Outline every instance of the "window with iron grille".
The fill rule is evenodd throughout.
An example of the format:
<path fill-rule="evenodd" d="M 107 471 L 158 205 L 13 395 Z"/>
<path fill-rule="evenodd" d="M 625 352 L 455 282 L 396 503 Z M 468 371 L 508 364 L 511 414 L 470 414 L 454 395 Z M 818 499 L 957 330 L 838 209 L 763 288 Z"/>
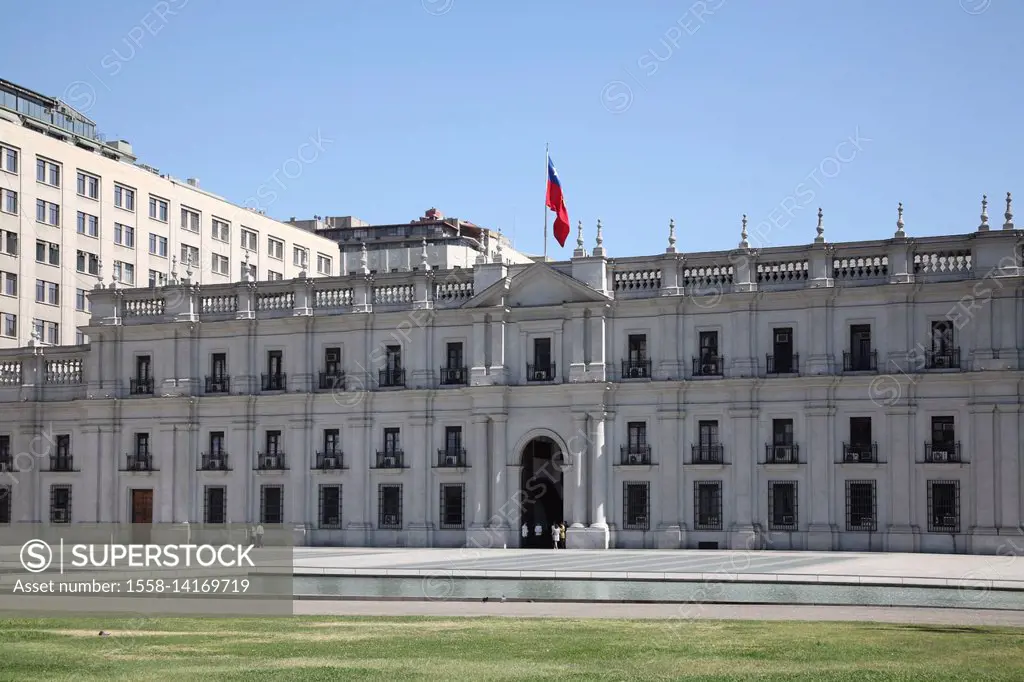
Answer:
<path fill-rule="evenodd" d="M 211 524 L 222 524 L 226 523 L 227 496 L 227 489 L 223 486 L 205 486 L 204 491 L 204 523 Z"/>
<path fill-rule="evenodd" d="M 722 530 L 722 481 L 694 481 L 694 530 Z"/>
<path fill-rule="evenodd" d="M 8 485 L 0 486 L 0 525 L 11 524 L 12 508 L 12 487 Z"/>
<path fill-rule="evenodd" d="M 798 510 L 797 481 L 769 481 L 769 530 L 796 530 L 798 523 L 797 508 Z"/>
<path fill-rule="evenodd" d="M 72 490 L 70 485 L 64 484 L 55 484 L 50 486 L 50 522 L 53 524 L 67 524 L 71 523 L 72 515 Z"/>
<path fill-rule="evenodd" d="M 877 512 L 876 481 L 867 481 L 847 480 L 846 485 L 846 521 L 847 531 L 858 531 L 875 532 L 877 528 Z"/>
<path fill-rule="evenodd" d="M 402 526 L 402 484 L 379 484 L 378 517 L 378 528 L 400 530 Z"/>
<path fill-rule="evenodd" d="M 337 529 L 341 528 L 342 508 L 342 486 L 336 484 L 332 485 L 319 485 L 319 524 L 320 528 L 329 529 Z"/>
<path fill-rule="evenodd" d="M 647 531 L 650 529 L 650 482 L 623 482 L 623 501 L 624 505 L 623 520 L 623 529 Z"/>
<path fill-rule="evenodd" d="M 279 524 L 283 523 L 283 514 L 284 488 L 280 485 L 263 485 L 261 488 L 261 499 L 260 522 L 263 524 Z"/>
<path fill-rule="evenodd" d="M 451 484 L 446 483 L 440 485 L 440 529 L 464 529 L 465 509 L 465 484 L 461 483 Z"/>
<path fill-rule="evenodd" d="M 928 531 L 939 533 L 960 533 L 959 494 L 959 481 L 928 481 Z"/>

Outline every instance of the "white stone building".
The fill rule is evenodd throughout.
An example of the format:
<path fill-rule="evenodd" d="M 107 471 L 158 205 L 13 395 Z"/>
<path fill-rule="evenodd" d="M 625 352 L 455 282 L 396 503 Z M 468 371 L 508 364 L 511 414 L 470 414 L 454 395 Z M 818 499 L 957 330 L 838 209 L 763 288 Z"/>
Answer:
<path fill-rule="evenodd" d="M 1006 224 L 962 235 L 909 239 L 901 221 L 893 239 L 829 245 L 820 234 L 811 245 L 754 250 L 744 241 L 732 252 L 677 254 L 674 236 L 661 256 L 608 259 L 601 244 L 587 254 L 581 236 L 572 261 L 507 267 L 500 257 L 469 270 L 384 273 L 306 280 L 168 287 L 159 291 L 105 287 L 94 290 L 89 348 L 27 348 L 0 352 L 0 459 L 10 471 L 3 521 L 190 523 L 192 528 L 259 521 L 272 528 L 300 529 L 311 545 L 441 546 L 549 545 L 549 525 L 565 519 L 570 547 L 746 548 L 996 553 L 1020 541 L 1022 513 L 1022 232 L 1014 228 L 1008 202 Z"/>
<path fill-rule="evenodd" d="M 290 279 L 298 276 L 305 256 L 309 276 L 339 275 L 339 248 L 333 241 L 233 204 L 199 187 L 198 180 L 181 181 L 138 162 L 127 141 L 105 142 L 96 131 L 94 123 L 61 102 L 0 79 L 0 349 L 25 346 L 35 330 L 41 341 L 53 345 L 85 344 L 85 333 L 77 329 L 89 322 L 87 292 L 95 285 L 98 273 L 133 287 L 161 286 L 176 275 L 186 277 L 186 259 L 192 258 L 192 280 L 206 284 L 238 282 L 247 266 L 257 279 Z"/>

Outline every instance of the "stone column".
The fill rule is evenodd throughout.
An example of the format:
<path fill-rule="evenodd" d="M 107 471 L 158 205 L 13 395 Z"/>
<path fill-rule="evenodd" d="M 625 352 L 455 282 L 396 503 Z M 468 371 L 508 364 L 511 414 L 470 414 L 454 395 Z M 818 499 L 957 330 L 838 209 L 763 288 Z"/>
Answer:
<path fill-rule="evenodd" d="M 507 465 L 507 415 L 501 414 L 492 416 L 494 430 L 491 457 L 492 466 L 491 471 L 492 479 L 491 526 L 493 535 L 496 543 L 507 540 L 509 529 L 509 522 L 506 505 L 510 500 L 509 496 L 508 473 L 514 469 Z"/>
<path fill-rule="evenodd" d="M 756 440 L 758 435 L 757 428 L 758 412 L 756 408 L 739 407 L 730 409 L 728 414 L 732 422 L 735 436 L 736 450 L 733 456 L 734 483 L 734 517 L 730 529 L 729 546 L 733 549 L 751 549 L 757 546 L 756 542 L 757 538 L 753 523 L 753 501 L 757 499 L 753 484 L 759 459 L 757 454 L 759 450 Z"/>
<path fill-rule="evenodd" d="M 159 470 L 153 477 L 141 478 L 132 482 L 131 487 L 143 488 L 154 487 L 153 524 L 175 522 L 173 514 L 174 490 L 174 483 L 176 464 L 179 457 L 177 437 L 178 426 L 165 424 L 153 435 L 150 445 L 150 451 L 153 457 L 154 467 Z M 128 521 L 132 522 L 129 514 Z"/>
<path fill-rule="evenodd" d="M 369 500 L 376 492 L 370 489 L 368 444 L 366 439 L 369 421 L 361 417 L 356 417 L 349 421 L 347 426 L 350 439 L 344 454 L 345 464 L 350 471 L 342 492 L 343 516 L 347 519 L 344 544 L 354 546 L 367 546 L 368 512 Z"/>
<path fill-rule="evenodd" d="M 655 510 L 660 510 L 660 517 L 657 529 L 657 548 L 662 549 L 680 549 L 683 541 L 679 492 L 681 488 L 681 465 L 684 460 L 685 445 L 679 442 L 678 435 L 679 422 L 685 414 L 672 410 L 658 412 L 656 424 L 658 436 L 654 441 L 657 445 L 657 450 L 652 453 L 652 457 L 659 465 L 658 475 L 652 483 L 652 516 Z"/>
<path fill-rule="evenodd" d="M 586 464 L 588 449 L 586 423 L 587 418 L 585 414 L 574 414 L 572 418 L 573 426 L 572 434 L 567 443 L 570 451 L 565 455 L 571 463 L 566 481 L 568 490 L 567 501 L 571 503 L 571 525 L 573 529 L 583 529 L 586 525 L 587 510 L 586 512 L 587 492 Z"/>
<path fill-rule="evenodd" d="M 886 410 L 889 445 L 885 454 L 889 461 L 890 479 L 890 523 L 887 529 L 886 551 L 895 552 L 916 552 L 916 529 L 913 524 L 914 487 L 916 483 L 914 472 L 918 453 L 922 450 L 923 445 L 914 440 L 913 420 L 916 416 L 916 408 L 894 406 Z"/>
<path fill-rule="evenodd" d="M 285 445 L 285 465 L 288 469 L 283 482 L 285 487 L 285 512 L 283 522 L 289 526 L 304 524 L 309 520 L 308 498 L 306 494 L 306 482 L 310 477 L 310 468 L 312 453 L 312 441 L 310 434 L 312 427 L 312 419 L 299 418 L 290 420 L 288 426 L 288 439 Z"/>
<path fill-rule="evenodd" d="M 584 351 L 585 331 L 585 310 L 578 308 L 571 311 L 572 316 L 569 325 L 571 340 L 571 361 L 569 367 L 569 382 L 585 382 L 587 369 Z"/>
<path fill-rule="evenodd" d="M 431 448 L 433 442 L 432 433 L 433 417 L 420 417 L 411 419 L 412 436 L 411 447 L 407 452 L 408 456 L 406 465 L 411 467 L 410 521 L 408 525 L 410 545 L 420 547 L 428 546 L 428 536 L 432 526 L 429 510 L 429 478 L 432 463 Z"/>
<path fill-rule="evenodd" d="M 1001 488 L 1000 502 L 999 533 L 1012 536 L 1018 547 L 1024 547 L 1024 537 L 1020 533 L 1021 521 L 1020 454 L 1021 432 L 1020 426 L 1021 412 L 1019 406 L 1000 406 L 997 413 L 998 426 L 1000 435 L 1000 446 L 998 454 L 998 475 Z M 1024 553 L 1024 548 L 1014 552 L 1018 555 Z"/>
<path fill-rule="evenodd" d="M 471 352 L 470 383 L 473 385 L 480 385 L 486 383 L 486 376 L 487 372 L 485 352 L 486 332 L 486 315 L 479 314 L 474 316 L 471 343 Z"/>
<path fill-rule="evenodd" d="M 502 384 L 507 382 L 508 369 L 506 359 L 506 345 L 505 341 L 507 325 L 502 312 L 491 316 L 491 352 L 489 372 L 493 383 Z"/>
<path fill-rule="evenodd" d="M 592 467 L 591 485 L 592 509 L 590 517 L 591 521 L 588 534 L 588 546 L 594 549 L 609 549 L 609 530 L 607 522 L 608 469 L 611 464 L 609 454 L 606 450 L 606 434 L 607 414 L 603 411 L 590 413 L 590 454 L 588 461 Z"/>
<path fill-rule="evenodd" d="M 961 454 L 970 464 L 973 483 L 975 511 L 974 526 L 970 532 L 974 535 L 996 535 L 996 505 L 999 492 L 995 472 L 995 461 L 999 453 L 999 439 L 1000 435 L 997 423 L 996 406 L 992 404 L 970 406 L 971 421 L 970 430 L 972 443 L 963 444 Z"/>
<path fill-rule="evenodd" d="M 488 425 L 488 417 L 481 415 L 474 415 L 472 422 L 471 444 L 467 459 L 473 473 L 473 485 L 470 495 L 472 514 L 472 527 L 484 528 L 487 522 L 488 502 L 488 480 L 492 462 L 489 461 L 490 450 L 487 437 Z"/>
<path fill-rule="evenodd" d="M 590 381 L 605 381 L 607 368 L 606 347 L 606 321 L 603 308 L 591 311 L 590 322 L 590 355 L 587 369 Z"/>
<path fill-rule="evenodd" d="M 833 461 L 829 424 L 829 420 L 835 415 L 835 408 L 809 408 L 805 411 L 808 435 L 805 451 L 800 453 L 800 461 L 806 462 L 809 472 L 809 490 L 805 492 L 805 501 L 809 498 L 808 539 L 807 549 L 814 551 L 829 551 L 833 549 L 830 501 L 830 495 Z"/>

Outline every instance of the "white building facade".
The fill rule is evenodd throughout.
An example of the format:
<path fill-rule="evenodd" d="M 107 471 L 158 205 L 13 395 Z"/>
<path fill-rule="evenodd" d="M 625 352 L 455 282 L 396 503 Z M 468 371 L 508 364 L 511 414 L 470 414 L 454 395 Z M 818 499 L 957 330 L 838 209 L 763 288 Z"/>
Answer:
<path fill-rule="evenodd" d="M 241 207 L 200 188 L 197 179 L 181 181 L 138 163 L 128 142 L 105 142 L 98 139 L 94 124 L 59 102 L 0 80 L 0 349 L 26 346 L 34 331 L 42 342 L 53 345 L 85 344 L 87 337 L 78 328 L 89 323 L 88 294 L 101 272 L 109 282 L 113 276 L 126 286 L 159 288 L 177 276 L 206 284 L 238 282 L 247 268 L 258 279 L 292 279 L 303 270 L 303 257 L 309 277 L 340 274 L 340 254 L 336 242 Z"/>
<path fill-rule="evenodd" d="M 551 523 L 566 522 L 569 547 L 727 548 L 995 553 L 1022 540 L 1022 236 L 1007 215 L 1006 226 L 955 236 L 908 239 L 902 226 L 890 240 L 827 245 L 821 233 L 812 245 L 753 250 L 745 237 L 735 252 L 680 254 L 671 243 L 664 255 L 611 260 L 600 243 L 588 254 L 580 241 L 572 261 L 509 266 L 499 258 L 468 270 L 359 274 L 313 280 L 174 286 L 157 291 L 105 286 L 94 291 L 89 348 L 27 348 L 0 353 L 0 398 L 6 418 L 0 426 L 0 458 L 11 472 L 1 522 L 253 524 L 300 530 L 307 544 L 365 546 L 549 546 Z"/>

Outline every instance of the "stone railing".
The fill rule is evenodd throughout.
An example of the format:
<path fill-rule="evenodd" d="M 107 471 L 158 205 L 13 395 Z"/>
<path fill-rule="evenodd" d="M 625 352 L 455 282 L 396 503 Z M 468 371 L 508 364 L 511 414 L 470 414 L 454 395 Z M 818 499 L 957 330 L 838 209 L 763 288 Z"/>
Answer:
<path fill-rule="evenodd" d="M 15 400 L 63 400 L 76 398 L 84 395 L 86 385 L 85 362 L 89 352 L 89 346 L 32 346 L 20 348 L 0 350 L 0 400 L 5 402 Z"/>

